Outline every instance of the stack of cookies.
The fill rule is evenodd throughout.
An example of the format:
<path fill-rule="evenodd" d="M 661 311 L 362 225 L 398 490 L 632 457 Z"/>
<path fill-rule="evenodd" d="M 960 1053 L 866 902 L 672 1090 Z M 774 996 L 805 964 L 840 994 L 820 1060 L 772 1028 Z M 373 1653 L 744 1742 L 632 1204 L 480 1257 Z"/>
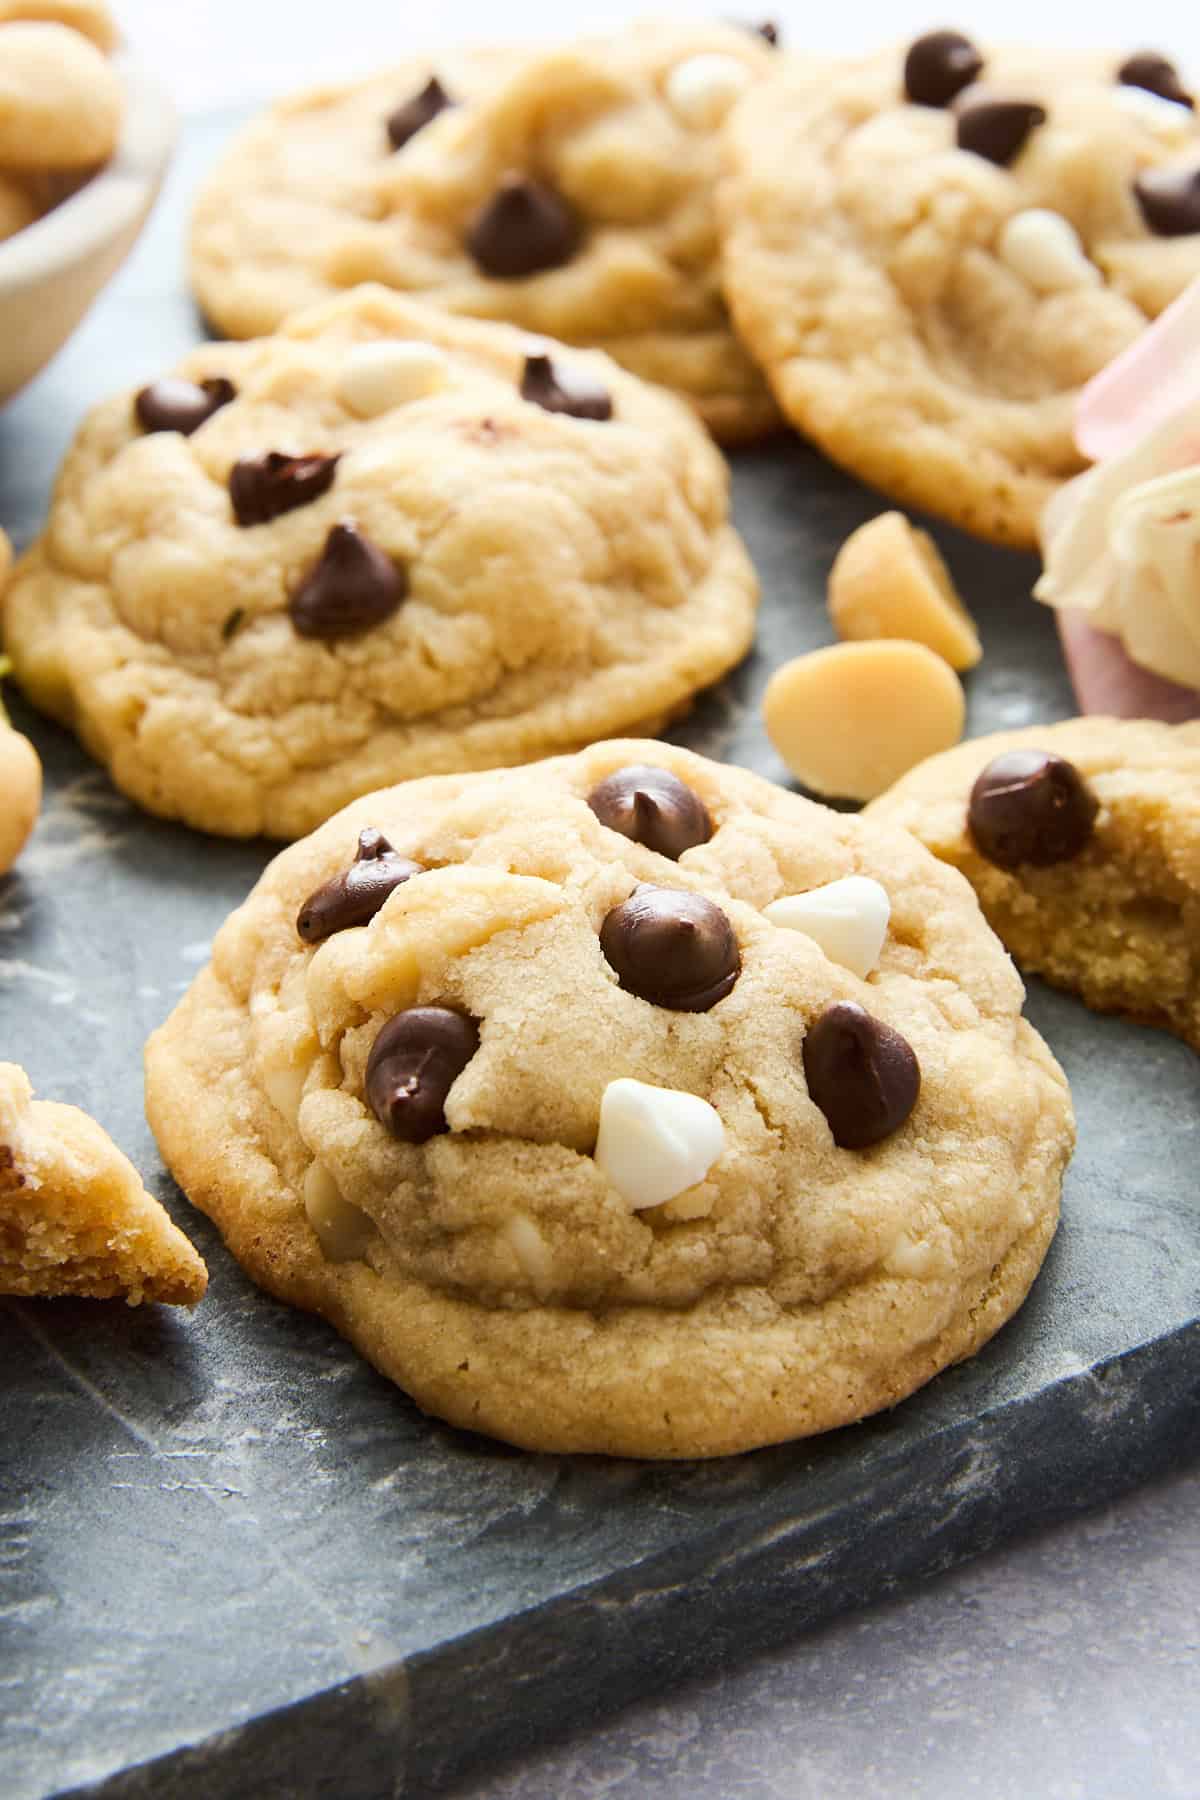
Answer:
<path fill-rule="evenodd" d="M 988 1339 L 1022 1302 L 1052 1237 L 1075 1126 L 1065 1077 L 1028 1023 L 1009 950 L 1099 1007 L 1153 1017 L 1198 1045 L 1196 729 L 1092 720 L 956 749 L 980 639 L 931 542 L 893 511 L 848 543 L 832 574 L 831 613 L 845 644 L 772 684 L 767 723 L 810 788 L 875 803 L 863 821 L 652 740 L 751 647 L 759 584 L 730 516 L 726 447 L 792 424 L 855 475 L 999 544 L 1033 546 L 1043 509 L 1086 464 L 1073 430 L 1079 393 L 1200 275 L 1200 126 L 1175 67 L 1152 53 L 1044 55 L 985 47 L 950 29 L 840 64 L 782 48 L 774 28 L 659 23 L 544 50 L 462 49 L 283 101 L 237 138 L 197 200 L 191 245 L 194 292 L 221 339 L 92 413 L 67 456 L 44 534 L 19 563 L 3 612 L 5 647 L 25 693 L 77 734 L 145 809 L 214 834 L 294 839 L 217 936 L 213 960 L 147 1050 L 147 1110 L 170 1169 L 263 1286 L 330 1319 L 430 1412 L 533 1448 L 673 1457 L 720 1454 L 842 1424 L 895 1401 Z"/>

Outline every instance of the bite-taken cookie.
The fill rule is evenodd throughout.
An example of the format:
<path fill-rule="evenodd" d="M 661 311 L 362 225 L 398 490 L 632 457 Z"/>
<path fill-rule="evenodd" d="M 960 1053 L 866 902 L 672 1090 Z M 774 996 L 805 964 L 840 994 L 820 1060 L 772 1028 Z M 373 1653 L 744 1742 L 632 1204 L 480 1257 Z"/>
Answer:
<path fill-rule="evenodd" d="M 193 1246 L 144 1187 L 136 1171 L 96 1121 L 75 1107 L 35 1099 L 26 1073 L 15 1064 L 0 1062 L 0 1294 L 37 1297 L 121 1298 L 133 1306 L 147 1301 L 192 1306 L 203 1297 L 207 1284 L 207 1269 Z"/>
<path fill-rule="evenodd" d="M 1180 725 L 1090 717 L 976 739 L 919 766 L 867 810 L 881 824 L 904 827 L 969 879 L 991 924 L 1022 968 L 1080 995 L 1090 1006 L 1168 1028 L 1200 1050 L 1200 723 Z"/>
<path fill-rule="evenodd" d="M 1143 52 L 1057 53 L 976 45 L 960 32 L 938 31 L 874 57 L 817 71 L 790 62 L 735 110 L 726 133 L 731 173 L 721 190 L 726 288 L 738 329 L 767 372 L 784 413 L 839 463 L 904 503 L 921 505 L 997 543 L 1033 546 L 1039 513 L 1059 482 L 1084 467 L 1071 430 L 1077 392 L 1200 272 L 1200 130 L 1184 80 L 1165 59 Z"/>
<path fill-rule="evenodd" d="M 357 86 L 319 89 L 280 103 L 239 138 L 200 195 L 192 235 L 192 274 L 200 304 L 223 332 L 239 338 L 269 331 L 293 311 L 368 280 L 427 297 L 451 311 L 509 321 L 569 342 L 603 348 L 636 374 L 673 388 L 690 400 L 719 437 L 730 442 L 760 435 L 778 420 L 765 381 L 732 332 L 719 280 L 714 190 L 720 167 L 719 127 L 735 99 L 771 69 L 775 53 L 761 34 L 718 23 L 644 23 L 616 34 L 537 52 L 458 51 L 410 60 Z"/>
<path fill-rule="evenodd" d="M 533 1449 L 670 1457 L 718 1455 L 829 1428 L 892 1404 L 988 1339 L 1021 1303 L 1053 1234 L 1074 1121 L 1062 1071 L 1021 1014 L 1022 985 L 963 882 L 904 833 L 888 833 L 662 743 L 615 740 L 535 767 L 408 783 L 364 798 L 277 858 L 216 938 L 213 960 L 147 1048 L 147 1111 L 170 1169 L 252 1275 L 278 1296 L 324 1315 L 430 1413 Z"/>
<path fill-rule="evenodd" d="M 84 424 L 60 476 L 45 535 L 19 566 L 5 605 L 4 636 L 17 678 L 37 705 L 73 726 L 120 786 L 149 810 L 227 835 L 300 836 L 360 792 L 412 775 L 525 761 L 633 726 L 656 730 L 742 657 L 752 638 L 758 584 L 728 515 L 728 469 L 686 406 L 596 355 L 417 305 L 368 287 L 297 319 L 279 336 L 247 344 L 208 344 L 142 390 L 101 405 Z"/>

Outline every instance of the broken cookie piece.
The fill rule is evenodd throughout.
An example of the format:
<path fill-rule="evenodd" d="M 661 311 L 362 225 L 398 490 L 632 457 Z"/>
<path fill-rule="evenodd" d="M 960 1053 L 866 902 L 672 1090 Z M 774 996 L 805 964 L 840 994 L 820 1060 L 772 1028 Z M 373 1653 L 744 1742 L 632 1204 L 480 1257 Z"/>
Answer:
<path fill-rule="evenodd" d="M 204 1297 L 208 1273 L 198 1253 L 142 1184 L 137 1172 L 99 1125 L 77 1108 L 35 1099 L 26 1073 L 16 1064 L 0 1063 L 0 1293 L 28 1297 L 124 1298 L 130 1306 L 149 1301 L 192 1306 Z"/>

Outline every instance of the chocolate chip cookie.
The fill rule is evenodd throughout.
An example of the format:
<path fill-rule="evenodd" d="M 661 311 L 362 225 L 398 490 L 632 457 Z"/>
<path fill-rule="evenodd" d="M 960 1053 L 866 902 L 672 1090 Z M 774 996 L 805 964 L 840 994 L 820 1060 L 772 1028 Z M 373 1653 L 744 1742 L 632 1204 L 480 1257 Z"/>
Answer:
<path fill-rule="evenodd" d="M 867 810 L 881 824 L 904 826 L 972 882 L 988 920 L 1022 967 L 1080 995 L 1090 1006 L 1166 1027 L 1200 1050 L 1200 722 L 1178 725 L 1090 717 L 972 740 L 919 766 Z"/>
<path fill-rule="evenodd" d="M 1165 59 L 1144 54 L 1072 54 L 978 46 L 960 33 L 941 31 L 871 58 L 818 71 L 788 62 L 733 112 L 726 135 L 731 172 L 721 191 L 726 287 L 738 328 L 767 373 L 784 413 L 834 459 L 904 503 L 918 504 L 996 542 L 1033 546 L 1040 511 L 1058 483 L 1084 466 L 1071 430 L 1073 405 L 1081 387 L 1200 273 L 1200 132 L 1187 83 Z"/>
<path fill-rule="evenodd" d="M 360 792 L 412 775 L 525 761 L 633 726 L 656 730 L 744 655 L 752 636 L 758 584 L 728 515 L 728 470 L 689 408 L 598 355 L 420 306 L 382 289 L 363 288 L 296 320 L 274 339 L 198 348 L 174 372 L 98 408 L 85 423 L 61 473 L 45 534 L 19 566 L 5 604 L 5 639 L 16 677 L 36 704 L 73 727 L 122 788 L 149 810 L 225 835 L 299 836 Z"/>
<path fill-rule="evenodd" d="M 282 102 L 240 137 L 208 183 L 196 209 L 192 240 L 192 277 L 202 307 L 223 332 L 239 338 L 273 330 L 289 312 L 368 280 L 429 298 L 453 312 L 506 320 L 569 342 L 603 348 L 633 373 L 673 388 L 691 401 L 717 435 L 729 442 L 759 435 L 778 419 L 764 380 L 732 332 L 719 282 L 714 189 L 720 167 L 719 130 L 732 101 L 770 70 L 775 54 L 760 34 L 721 24 L 662 23 L 540 52 L 456 52 L 410 61 L 355 87 L 326 88 Z"/>
<path fill-rule="evenodd" d="M 35 1099 L 26 1073 L 14 1063 L 0 1063 L 0 1293 L 30 1297 L 122 1298 L 132 1306 L 146 1301 L 192 1306 L 204 1296 L 208 1280 L 204 1263 L 158 1202 L 144 1188 L 136 1171 L 96 1121 L 75 1107 Z"/>
<path fill-rule="evenodd" d="M 147 1048 L 147 1111 L 170 1169 L 255 1278 L 280 1297 L 324 1315 L 430 1413 L 533 1449 L 679 1458 L 723 1454 L 839 1425 L 891 1404 L 986 1341 L 1021 1303 L 1053 1234 L 1074 1124 L 1063 1074 L 1021 1013 L 1023 987 L 963 880 L 915 842 L 658 742 L 614 741 L 528 768 L 412 782 L 365 797 L 278 858 L 216 937 L 212 961 Z"/>

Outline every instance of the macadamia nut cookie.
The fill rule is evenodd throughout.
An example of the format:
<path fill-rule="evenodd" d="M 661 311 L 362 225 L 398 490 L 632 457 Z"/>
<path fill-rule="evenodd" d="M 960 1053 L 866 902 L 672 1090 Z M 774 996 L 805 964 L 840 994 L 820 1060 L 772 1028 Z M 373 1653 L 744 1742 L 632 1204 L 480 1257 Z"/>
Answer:
<path fill-rule="evenodd" d="M 719 129 L 735 100 L 772 68 L 773 52 L 760 34 L 718 24 L 645 24 L 544 52 L 458 52 L 418 59 L 350 88 L 323 89 L 282 102 L 241 136 L 208 184 L 195 211 L 192 274 L 200 304 L 222 331 L 237 338 L 270 331 L 295 310 L 368 280 L 428 298 L 453 312 L 504 320 L 573 343 L 603 348 L 628 369 L 688 397 L 718 436 L 731 441 L 759 435 L 777 419 L 764 379 L 732 332 L 720 286 L 714 190 L 720 169 Z"/>
<path fill-rule="evenodd" d="M 131 1306 L 147 1301 L 192 1306 L 204 1296 L 208 1280 L 204 1262 L 157 1201 L 145 1189 L 136 1171 L 100 1126 L 78 1108 L 34 1099 L 28 1077 L 16 1064 L 0 1063 L 0 1294 L 125 1299 Z"/>
<path fill-rule="evenodd" d="M 867 815 L 883 824 L 903 826 L 969 879 L 991 924 L 1022 967 L 1082 996 L 1088 1005 L 1168 1028 L 1200 1050 L 1200 723 L 1178 725 L 1090 717 L 976 739 L 920 766 L 870 807 Z"/>
<path fill-rule="evenodd" d="M 691 412 L 672 396 L 634 379 L 606 358 L 424 307 L 368 287 L 297 320 L 274 339 L 200 347 L 172 374 L 98 408 L 85 423 L 61 473 L 45 534 L 19 567 L 5 607 L 5 637 L 17 678 L 37 705 L 73 726 L 121 787 L 150 810 L 220 834 L 298 836 L 358 794 L 403 776 L 524 761 L 635 725 L 656 729 L 743 656 L 752 637 L 758 585 L 728 515 L 728 469 Z"/>
<path fill-rule="evenodd" d="M 925 506 L 987 539 L 1032 547 L 1040 511 L 1058 483 L 1084 466 L 1071 431 L 1078 390 L 1200 273 L 1200 129 L 1182 79 L 1162 58 L 977 47 L 959 33 L 941 31 L 868 59 L 817 70 L 786 62 L 732 114 L 726 139 L 731 172 L 721 191 L 726 287 L 737 327 L 768 375 L 784 413 L 837 461 L 903 503 Z"/>
<path fill-rule="evenodd" d="M 324 1315 L 431 1413 L 534 1449 L 664 1457 L 713 1456 L 832 1427 L 898 1401 L 944 1366 L 975 1351 L 1021 1303 L 1053 1233 L 1074 1124 L 1064 1076 L 1021 1012 L 1022 985 L 963 881 L 903 832 L 888 833 L 662 743 L 618 740 L 531 768 L 421 780 L 365 797 L 278 857 L 216 938 L 212 962 L 147 1048 L 147 1111 L 170 1169 L 255 1278 L 278 1296 Z"/>

